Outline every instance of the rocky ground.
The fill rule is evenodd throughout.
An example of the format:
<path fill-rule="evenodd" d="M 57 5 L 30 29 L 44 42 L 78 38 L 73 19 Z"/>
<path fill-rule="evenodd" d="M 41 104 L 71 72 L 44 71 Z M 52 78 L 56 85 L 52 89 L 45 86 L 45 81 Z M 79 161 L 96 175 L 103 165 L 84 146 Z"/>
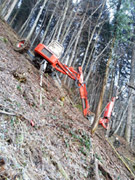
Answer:
<path fill-rule="evenodd" d="M 2 21 L 0 21 L 0 180 L 4 180 L 8 179 L 15 180 L 87 180 L 92 179 L 103 180 L 107 180 L 111 179 L 116 180 L 129 180 L 134 179 L 135 158 L 135 154 L 131 151 L 129 146 L 125 142 L 123 138 L 120 138 L 120 146 L 114 149 L 112 146 L 114 139 L 109 140 L 105 138 L 105 132 L 100 126 L 93 138 L 90 133 L 90 124 L 88 120 L 83 117 L 82 113 L 72 103 L 67 92 L 58 88 L 54 80 L 46 73 L 43 79 L 43 87 L 41 88 L 39 84 L 39 72 L 31 63 L 26 54 L 20 54 L 13 50 L 13 44 L 17 41 L 18 37 L 8 25 Z"/>

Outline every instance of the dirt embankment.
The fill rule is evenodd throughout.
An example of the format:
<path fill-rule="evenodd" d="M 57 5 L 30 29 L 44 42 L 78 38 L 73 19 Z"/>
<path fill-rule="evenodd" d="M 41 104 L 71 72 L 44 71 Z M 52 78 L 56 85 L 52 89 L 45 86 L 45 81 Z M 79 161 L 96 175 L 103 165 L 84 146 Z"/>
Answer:
<path fill-rule="evenodd" d="M 13 49 L 13 43 L 19 38 L 6 23 L 0 21 L 0 179 L 2 180 L 6 179 L 43 180 L 86 180 L 99 178 L 100 179 L 128 180 L 132 179 L 132 175 L 118 157 L 110 145 L 105 139 L 103 130 L 99 130 L 95 136 L 91 138 L 90 131 L 90 124 L 88 120 L 84 118 L 81 112 L 71 104 L 67 94 L 63 99 L 63 95 L 54 82 L 52 78 L 47 75 L 46 74 L 43 80 L 43 88 L 40 87 L 39 82 L 39 72 L 28 60 L 25 55 L 17 53 Z M 41 102 L 41 94 L 42 96 L 42 105 Z M 31 123 L 35 124 L 34 128 Z"/>

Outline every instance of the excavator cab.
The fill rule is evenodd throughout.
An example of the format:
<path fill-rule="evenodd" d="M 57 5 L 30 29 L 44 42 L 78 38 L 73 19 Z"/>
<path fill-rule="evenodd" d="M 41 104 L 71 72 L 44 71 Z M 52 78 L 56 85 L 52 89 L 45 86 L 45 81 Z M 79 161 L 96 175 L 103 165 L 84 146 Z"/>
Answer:
<path fill-rule="evenodd" d="M 34 49 L 35 53 L 41 56 L 52 64 L 55 63 L 57 63 L 58 60 L 61 56 L 63 52 L 63 48 L 64 49 L 62 45 L 56 41 L 52 41 L 48 46 L 46 46 L 43 44 L 38 44 L 36 48 Z"/>
<path fill-rule="evenodd" d="M 60 43 L 56 41 L 53 41 L 47 46 L 50 51 L 59 59 L 61 58 L 59 57 L 61 57 L 64 50 L 64 48 Z"/>

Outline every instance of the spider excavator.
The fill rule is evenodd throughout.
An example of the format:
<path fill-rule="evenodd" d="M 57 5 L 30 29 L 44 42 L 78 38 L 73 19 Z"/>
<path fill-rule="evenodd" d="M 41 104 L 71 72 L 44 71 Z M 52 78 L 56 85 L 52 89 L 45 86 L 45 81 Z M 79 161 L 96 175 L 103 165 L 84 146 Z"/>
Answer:
<path fill-rule="evenodd" d="M 64 49 L 62 45 L 56 41 L 52 41 L 48 46 L 46 46 L 43 44 L 38 44 L 34 50 L 34 58 L 33 58 L 36 64 L 37 60 L 39 65 L 40 63 L 40 84 L 42 87 L 42 83 L 43 73 L 45 72 L 47 65 L 47 63 L 54 69 L 66 75 L 68 75 L 68 77 L 74 80 L 76 85 L 79 89 L 80 93 L 80 97 L 82 101 L 83 113 L 84 117 L 85 117 L 90 120 L 93 118 L 91 118 L 94 114 L 89 109 L 90 107 L 88 101 L 86 85 L 83 79 L 83 77 L 82 66 L 78 67 L 77 71 L 72 67 L 68 67 L 68 66 L 60 62 L 59 59 L 61 56 L 63 52 L 63 48 Z M 111 116 L 111 115 L 115 101 L 116 98 L 114 97 L 107 105 L 104 113 L 103 118 L 100 118 L 99 123 L 100 124 L 106 129 L 108 128 L 109 119 Z M 23 40 L 22 40 L 20 41 L 19 42 L 14 49 L 15 50 L 19 52 L 23 52 L 27 49 L 28 51 L 29 46 L 27 41 Z"/>

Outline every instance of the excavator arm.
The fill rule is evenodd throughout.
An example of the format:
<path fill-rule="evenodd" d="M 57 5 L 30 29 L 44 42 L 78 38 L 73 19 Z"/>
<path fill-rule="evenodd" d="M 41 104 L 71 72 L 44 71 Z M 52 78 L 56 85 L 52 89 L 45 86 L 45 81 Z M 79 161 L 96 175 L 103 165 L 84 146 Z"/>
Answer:
<path fill-rule="evenodd" d="M 82 67 L 80 67 L 78 68 L 79 74 L 78 81 L 78 85 L 80 93 L 81 101 L 82 99 L 83 114 L 86 118 L 88 118 L 90 114 L 89 107 L 90 109 L 88 101 L 87 92 L 86 85 L 83 79 Z"/>
<path fill-rule="evenodd" d="M 105 110 L 103 116 L 103 118 L 100 118 L 99 123 L 100 124 L 106 129 L 109 127 L 109 120 L 110 120 L 113 109 L 115 103 L 116 97 L 112 97 L 111 101 L 106 105 Z"/>

